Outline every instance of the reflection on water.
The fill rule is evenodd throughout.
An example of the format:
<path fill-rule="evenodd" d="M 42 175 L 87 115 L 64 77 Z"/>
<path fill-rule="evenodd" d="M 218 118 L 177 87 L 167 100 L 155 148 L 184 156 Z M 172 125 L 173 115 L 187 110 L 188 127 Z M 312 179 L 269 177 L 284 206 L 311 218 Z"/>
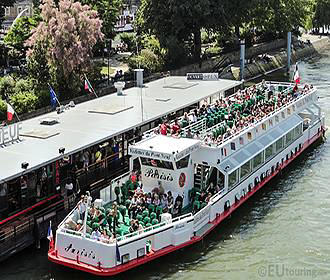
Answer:
<path fill-rule="evenodd" d="M 305 155 L 291 165 L 281 176 L 276 178 L 242 207 L 229 219 L 223 223 L 202 242 L 138 268 L 118 276 L 113 279 L 176 279 L 312 279 L 330 279 L 330 247 L 329 243 L 330 225 L 330 174 L 329 170 L 330 158 L 330 151 L 329 142 L 327 141 L 309 150 Z M 21 253 L 2 264 L 2 271 L 0 278 L 4 280 L 31 279 L 53 279 L 57 280 L 88 279 L 101 279 L 83 273 L 52 264 L 46 260 L 47 242 L 45 241 L 41 250 L 29 249 Z M 319 102 L 327 117 L 326 123 L 329 127 L 330 117 L 330 58 L 327 54 L 321 57 L 310 59 L 299 64 L 299 71 L 303 82 L 311 83 L 319 88 Z M 269 80 L 276 80 L 287 81 L 288 77 L 279 72 L 265 78 Z"/>

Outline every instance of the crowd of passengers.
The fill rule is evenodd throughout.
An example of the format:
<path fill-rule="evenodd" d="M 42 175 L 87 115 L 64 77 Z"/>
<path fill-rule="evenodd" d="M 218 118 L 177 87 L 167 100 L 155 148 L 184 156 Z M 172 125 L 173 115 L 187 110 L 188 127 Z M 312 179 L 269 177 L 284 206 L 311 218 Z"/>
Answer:
<path fill-rule="evenodd" d="M 82 196 L 78 206 L 76 214 L 78 217 L 69 219 L 64 226 L 67 228 L 81 233 L 86 209 L 88 209 L 86 228 L 86 232 L 92 239 L 108 243 L 114 241 L 117 235 L 122 235 L 135 232 L 158 224 L 163 213 L 169 213 L 174 217 L 181 214 L 183 202 L 183 198 L 179 194 L 174 201 L 171 191 L 166 192 L 160 184 L 152 190 L 152 192 L 147 193 L 143 191 L 143 186 L 141 182 L 141 178 L 139 173 L 132 172 L 128 181 L 122 184 L 118 181 L 115 188 L 116 200 L 109 208 L 99 207 L 90 202 L 90 195 Z M 89 209 L 87 205 L 90 205 Z M 125 226 L 123 231 L 123 225 Z"/>
<path fill-rule="evenodd" d="M 235 95 L 217 100 L 212 105 L 205 102 L 199 109 L 195 109 L 189 114 L 186 112 L 180 121 L 177 119 L 172 123 L 165 121 L 154 130 L 154 134 L 169 135 L 179 137 L 183 136 L 189 138 L 201 139 L 200 130 L 193 131 L 189 128 L 182 132 L 184 128 L 204 118 L 207 120 L 207 126 L 211 128 L 214 124 L 214 118 L 219 118 L 222 123 L 222 126 L 218 133 L 210 133 L 205 136 L 203 140 L 208 145 L 221 144 L 224 140 L 245 128 L 261 120 L 266 116 L 270 114 L 275 110 L 285 105 L 302 94 L 304 94 L 314 87 L 311 85 L 305 85 L 303 89 L 299 90 L 297 85 L 289 90 L 275 94 L 274 88 L 263 82 L 260 86 L 254 86 L 238 91 Z"/>
<path fill-rule="evenodd" d="M 65 228 L 81 233 L 86 211 L 88 208 L 86 227 L 86 233 L 91 239 L 108 243 L 114 242 L 117 236 L 135 232 L 159 224 L 163 213 L 170 213 L 173 218 L 182 214 L 183 201 L 183 197 L 178 195 L 175 200 L 170 190 L 166 193 L 161 184 L 154 188 L 151 192 L 147 193 L 143 191 L 143 186 L 139 172 L 132 172 L 128 181 L 122 184 L 118 181 L 114 190 L 116 195 L 116 200 L 111 206 L 106 208 L 94 205 L 87 191 L 87 195 L 82 195 L 75 213 L 77 217 L 69 219 L 65 224 Z M 219 184 L 210 183 L 207 188 L 201 190 L 194 188 L 191 190 L 189 196 L 192 207 L 192 212 L 195 213 L 207 205 L 213 195 L 221 191 L 223 183 L 219 181 Z"/>

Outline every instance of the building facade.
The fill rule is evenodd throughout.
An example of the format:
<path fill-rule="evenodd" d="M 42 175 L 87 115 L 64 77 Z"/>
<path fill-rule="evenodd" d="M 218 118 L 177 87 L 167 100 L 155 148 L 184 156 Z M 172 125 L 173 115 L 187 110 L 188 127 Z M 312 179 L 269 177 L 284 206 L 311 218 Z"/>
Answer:
<path fill-rule="evenodd" d="M 2 34 L 3 34 L 7 33 L 16 18 L 19 14 L 23 12 L 22 16 L 32 16 L 33 12 L 33 0 L 17 0 L 12 7 L 7 7 L 5 10 L 5 18 L 2 24 L 1 28 Z"/>

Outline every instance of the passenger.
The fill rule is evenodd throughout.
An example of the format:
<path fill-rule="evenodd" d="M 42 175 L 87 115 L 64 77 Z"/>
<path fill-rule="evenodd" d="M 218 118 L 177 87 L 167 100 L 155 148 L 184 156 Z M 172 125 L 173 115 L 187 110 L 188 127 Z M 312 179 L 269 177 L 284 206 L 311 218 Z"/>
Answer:
<path fill-rule="evenodd" d="M 101 240 L 101 232 L 99 230 L 99 225 L 98 223 L 94 223 L 93 225 L 93 229 L 91 237 L 91 239 L 99 241 Z"/>
<path fill-rule="evenodd" d="M 162 125 L 161 123 L 160 130 L 160 134 L 163 135 L 167 135 L 167 130 L 168 128 L 165 120 Z"/>
<path fill-rule="evenodd" d="M 160 200 L 158 195 L 156 193 L 154 197 L 153 203 L 156 207 L 160 205 Z"/>
<path fill-rule="evenodd" d="M 85 196 L 83 195 L 81 195 L 81 198 L 79 202 L 78 201 L 78 206 L 77 206 L 79 211 L 80 219 L 84 219 L 85 212 L 87 208 L 85 201 Z"/>
<path fill-rule="evenodd" d="M 193 138 L 193 134 L 192 134 L 190 129 L 188 129 L 186 134 L 186 138 L 190 138 L 191 140 Z"/>
<path fill-rule="evenodd" d="M 76 231 L 78 232 L 81 231 L 83 225 L 83 221 L 81 219 L 77 221 L 77 224 L 75 230 Z"/>
<path fill-rule="evenodd" d="M 177 135 L 180 131 L 181 128 L 179 124 L 178 125 L 178 121 L 177 118 L 171 128 L 172 134 Z"/>
<path fill-rule="evenodd" d="M 102 158 L 102 155 L 101 150 L 98 146 L 97 151 L 95 154 L 95 161 L 96 163 L 101 162 Z"/>

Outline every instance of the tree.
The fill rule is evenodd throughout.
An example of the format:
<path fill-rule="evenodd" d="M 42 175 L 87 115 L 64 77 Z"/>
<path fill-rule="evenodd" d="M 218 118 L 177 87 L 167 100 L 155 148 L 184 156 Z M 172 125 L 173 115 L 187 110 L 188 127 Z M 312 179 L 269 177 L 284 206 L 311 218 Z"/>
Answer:
<path fill-rule="evenodd" d="M 28 55 L 29 63 L 34 63 L 38 64 L 37 55 L 44 53 L 51 79 L 51 83 L 67 98 L 71 98 L 79 91 L 83 74 L 88 72 L 92 67 L 92 50 L 97 41 L 102 40 L 104 35 L 101 31 L 102 21 L 98 18 L 98 14 L 88 6 L 72 0 L 60 0 L 57 7 L 53 0 L 45 0 L 41 6 L 41 14 L 42 20 L 34 31 L 33 34 L 27 42 L 29 48 Z"/>
<path fill-rule="evenodd" d="M 9 47 L 13 52 L 17 53 L 19 57 L 25 57 L 27 49 L 26 45 L 25 47 L 25 42 L 31 35 L 32 30 L 37 27 L 38 24 L 41 19 L 37 14 L 36 16 L 30 17 L 26 17 L 26 16 L 19 18 L 11 28 L 4 38 L 4 41 L 7 47 Z"/>
<path fill-rule="evenodd" d="M 330 0 L 317 0 L 315 4 L 314 10 L 315 12 L 312 20 L 313 24 L 313 27 L 320 28 L 320 27 L 329 26 L 330 24 Z"/>
<path fill-rule="evenodd" d="M 194 60 L 198 61 L 201 56 L 201 31 L 202 27 L 207 26 L 209 20 L 212 16 L 212 10 L 215 6 L 211 0 L 184 0 L 176 2 L 171 0 L 142 0 L 141 5 L 137 14 L 137 26 L 140 32 L 155 34 L 159 40 L 161 45 L 169 50 L 168 54 L 168 58 L 172 58 L 177 61 L 182 55 L 182 51 L 185 53 L 187 43 L 189 44 L 188 48 L 192 46 L 191 50 Z"/>
<path fill-rule="evenodd" d="M 102 27 L 102 31 L 105 36 L 105 38 L 114 38 L 115 36 L 115 32 L 114 30 L 115 24 L 119 15 L 119 12 L 122 6 L 122 0 L 81 0 L 79 1 L 83 4 L 91 6 L 90 7 L 98 12 L 99 16 L 103 23 Z"/>

